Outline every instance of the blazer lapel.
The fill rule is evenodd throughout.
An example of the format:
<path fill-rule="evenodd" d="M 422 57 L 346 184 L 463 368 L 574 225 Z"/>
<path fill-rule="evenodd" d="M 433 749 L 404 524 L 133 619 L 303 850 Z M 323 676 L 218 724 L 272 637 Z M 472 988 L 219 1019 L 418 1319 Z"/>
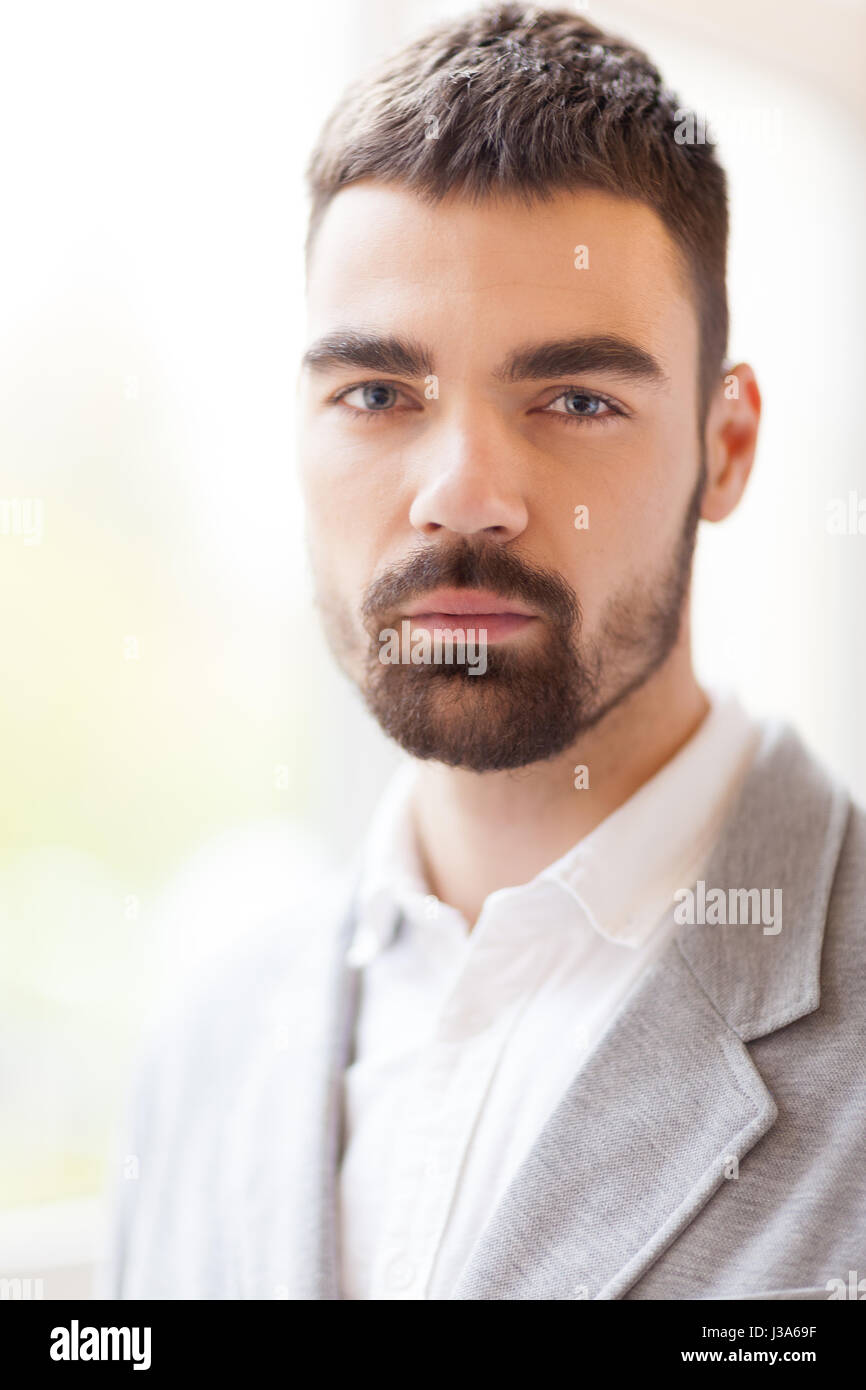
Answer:
<path fill-rule="evenodd" d="M 769 723 L 740 797 L 705 872 L 706 887 L 782 889 L 782 932 L 765 935 L 762 925 L 682 926 L 649 972 L 636 985 L 547 1122 L 477 1244 L 452 1296 L 457 1299 L 613 1299 L 622 1297 L 695 1216 L 775 1121 L 777 1109 L 744 1044 L 811 1011 L 819 1002 L 820 947 L 832 879 L 851 805 L 787 727 Z"/>
<path fill-rule="evenodd" d="M 716 1013 L 674 945 L 644 978 L 571 1085 L 515 1179 L 475 1251 L 453 1296 L 459 1299 L 611 1299 L 620 1297 L 694 1216 L 776 1118 L 775 1105 L 740 1040 Z"/>

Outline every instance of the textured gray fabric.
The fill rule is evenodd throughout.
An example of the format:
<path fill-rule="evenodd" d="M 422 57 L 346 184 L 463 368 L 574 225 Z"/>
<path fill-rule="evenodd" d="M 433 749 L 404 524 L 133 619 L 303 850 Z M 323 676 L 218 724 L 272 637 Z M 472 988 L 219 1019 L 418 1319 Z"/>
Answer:
<path fill-rule="evenodd" d="M 555 1109 L 472 1252 L 452 1298 L 487 1300 L 820 1298 L 830 1280 L 866 1279 L 866 960 L 866 818 L 785 725 L 766 723 L 755 761 L 702 876 L 709 888 L 782 889 L 783 929 L 773 936 L 757 925 L 679 926 L 662 956 L 630 992 Z M 141 1055 L 122 1151 L 139 1159 L 139 1177 L 118 1182 L 111 1243 L 99 1290 L 104 1297 L 338 1299 L 336 1175 L 340 1138 L 340 1075 L 350 1055 L 358 979 L 342 962 L 353 921 L 346 911 L 339 920 L 283 922 L 247 942 L 154 1035 Z"/>

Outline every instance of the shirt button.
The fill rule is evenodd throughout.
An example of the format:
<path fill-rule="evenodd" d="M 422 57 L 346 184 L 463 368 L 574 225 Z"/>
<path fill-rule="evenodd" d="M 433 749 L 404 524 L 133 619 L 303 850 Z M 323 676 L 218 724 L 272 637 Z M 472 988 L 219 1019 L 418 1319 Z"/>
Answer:
<path fill-rule="evenodd" d="M 388 1265 L 385 1272 L 385 1281 L 388 1288 L 395 1291 L 405 1289 L 413 1282 L 416 1272 L 415 1267 L 405 1256 L 401 1255 L 394 1258 Z"/>

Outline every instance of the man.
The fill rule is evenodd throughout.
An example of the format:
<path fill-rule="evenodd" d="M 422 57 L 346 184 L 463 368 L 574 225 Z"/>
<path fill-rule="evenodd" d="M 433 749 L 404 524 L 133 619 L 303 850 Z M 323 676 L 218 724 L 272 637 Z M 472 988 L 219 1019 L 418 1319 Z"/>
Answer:
<path fill-rule="evenodd" d="M 752 721 L 733 695 L 701 689 L 690 662 L 689 580 L 698 520 L 721 521 L 739 502 L 753 464 L 761 401 L 752 369 L 726 361 L 726 179 L 710 147 L 684 139 L 676 101 L 645 56 L 572 14 L 504 5 L 434 29 L 352 90 L 325 128 L 310 163 L 309 332 L 301 376 L 300 450 L 318 602 L 333 651 L 384 730 L 409 754 L 332 905 L 321 902 L 249 941 L 150 1044 L 135 1091 L 107 1290 L 111 1296 L 330 1299 L 606 1299 L 825 1298 L 866 1261 L 861 1014 L 865 820 L 788 727 Z"/>

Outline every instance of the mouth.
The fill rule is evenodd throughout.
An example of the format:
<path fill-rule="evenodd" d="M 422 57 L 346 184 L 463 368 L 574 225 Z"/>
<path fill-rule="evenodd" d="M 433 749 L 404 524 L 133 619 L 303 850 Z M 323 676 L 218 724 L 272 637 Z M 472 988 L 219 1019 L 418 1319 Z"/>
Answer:
<path fill-rule="evenodd" d="M 520 632 L 539 620 L 536 614 L 516 600 L 503 597 L 487 590 L 460 589 L 439 589 L 425 595 L 407 607 L 403 615 L 410 620 L 413 629 L 422 629 L 433 633 L 440 631 L 464 632 L 474 630 L 477 640 L 495 642 Z"/>

